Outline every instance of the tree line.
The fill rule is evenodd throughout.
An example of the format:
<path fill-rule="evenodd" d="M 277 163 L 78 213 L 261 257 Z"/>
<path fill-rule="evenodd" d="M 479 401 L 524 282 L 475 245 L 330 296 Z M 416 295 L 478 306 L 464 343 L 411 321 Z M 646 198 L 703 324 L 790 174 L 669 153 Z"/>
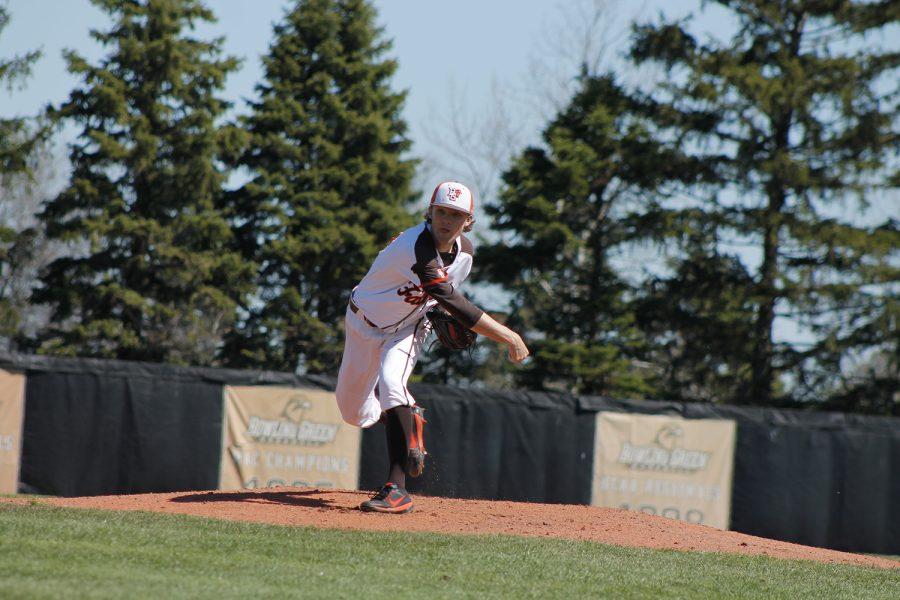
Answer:
<path fill-rule="evenodd" d="M 691 31 L 691 20 L 634 23 L 629 44 L 630 67 L 658 75 L 629 86 L 618 74 L 581 71 L 575 95 L 544 127 L 540 142 L 520 150 L 504 170 L 498 195 L 484 199 L 493 234 L 477 244 L 474 279 L 502 290 L 492 308 L 525 334 L 535 354 L 529 364 L 512 370 L 488 344 L 467 357 L 434 351 L 423 369 L 425 379 L 649 399 L 811 407 L 900 415 L 900 232 L 898 228 L 900 51 L 871 42 L 900 23 L 900 4 L 841 0 L 722 0 L 736 31 L 726 40 L 702 39 Z M 90 32 L 106 54 L 95 64 L 67 50 L 67 67 L 80 81 L 65 101 L 34 120 L 0 117 L 0 193 L 6 196 L 34 176 L 34 152 L 61 126 L 77 127 L 77 139 L 68 147 L 72 173 L 61 192 L 45 200 L 33 225 L 17 227 L 0 214 L 0 333 L 9 351 L 333 374 L 340 360 L 343 316 L 350 290 L 391 236 L 420 219 L 424 192 L 413 188 L 416 165 L 402 112 L 406 94 L 390 88 L 398 64 L 367 0 L 295 0 L 277 22 L 247 114 L 229 121 L 221 89 L 240 62 L 222 52 L 222 39 L 200 40 L 191 32 L 215 16 L 200 0 L 91 0 L 109 15 L 110 27 Z M 0 59 L 0 84 L 23 85 L 39 52 Z M 63 249 L 23 287 L 21 279 L 41 237 Z M 22 326 L 24 316 L 39 306 L 49 313 L 35 332 Z M 887 216 L 867 219 L 871 207 L 887 207 Z M 785 322 L 795 329 L 792 340 L 778 335 Z M 0 5 L 0 36 L 11 15 Z"/>

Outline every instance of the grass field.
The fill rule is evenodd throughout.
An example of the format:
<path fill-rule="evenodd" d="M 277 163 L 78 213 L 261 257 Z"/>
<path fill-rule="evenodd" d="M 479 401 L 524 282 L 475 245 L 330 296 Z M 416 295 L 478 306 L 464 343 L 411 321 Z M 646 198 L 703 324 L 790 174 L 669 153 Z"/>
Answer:
<path fill-rule="evenodd" d="M 280 527 L 169 515 L 64 509 L 41 506 L 0 505 L 0 597 L 27 598 L 213 597 L 420 598 L 482 597 L 719 598 L 900 598 L 900 571 L 788 561 L 757 557 L 629 549 L 575 541 L 497 536 L 443 536 L 432 534 L 393 534 Z"/>

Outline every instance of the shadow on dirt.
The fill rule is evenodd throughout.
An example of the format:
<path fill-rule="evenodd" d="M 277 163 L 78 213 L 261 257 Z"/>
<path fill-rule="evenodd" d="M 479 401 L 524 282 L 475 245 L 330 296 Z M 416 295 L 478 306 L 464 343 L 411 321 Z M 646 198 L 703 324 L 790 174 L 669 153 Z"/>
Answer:
<path fill-rule="evenodd" d="M 275 491 L 255 492 L 251 491 L 231 492 L 205 492 L 173 497 L 170 501 L 177 503 L 239 502 L 263 504 L 277 504 L 315 508 L 325 508 L 344 511 L 354 510 L 357 508 L 344 506 L 324 497 L 333 492 L 316 489 L 303 491 L 297 490 L 279 492 Z"/>

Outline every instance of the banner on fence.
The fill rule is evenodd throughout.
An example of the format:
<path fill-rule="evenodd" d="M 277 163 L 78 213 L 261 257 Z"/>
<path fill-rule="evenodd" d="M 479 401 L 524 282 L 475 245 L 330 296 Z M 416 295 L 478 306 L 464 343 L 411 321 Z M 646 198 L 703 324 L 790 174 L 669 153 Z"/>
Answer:
<path fill-rule="evenodd" d="M 17 488 L 21 451 L 21 440 L 24 411 L 25 376 L 0 369 L 0 493 L 8 494 L 17 492 Z"/>
<path fill-rule="evenodd" d="M 733 420 L 687 419 L 670 416 L 599 412 L 597 416 L 592 491 L 592 505 L 623 508 L 726 529 L 729 525 L 736 426 Z"/>
<path fill-rule="evenodd" d="M 225 421 L 219 490 L 282 486 L 307 486 L 357 489 L 361 430 L 343 423 L 332 392 L 304 388 L 253 386 L 242 387 L 224 386 Z"/>

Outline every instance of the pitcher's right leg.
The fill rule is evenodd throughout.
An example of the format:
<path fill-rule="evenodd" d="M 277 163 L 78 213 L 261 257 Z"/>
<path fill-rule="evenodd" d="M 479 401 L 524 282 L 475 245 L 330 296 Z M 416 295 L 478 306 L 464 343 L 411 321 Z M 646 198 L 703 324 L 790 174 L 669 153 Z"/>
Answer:
<path fill-rule="evenodd" d="M 374 391 L 378 378 L 381 365 L 381 350 L 382 340 L 379 332 L 360 322 L 357 316 L 348 310 L 345 319 L 345 344 L 335 392 L 337 404 L 345 422 L 358 427 L 368 427 L 379 421 L 382 411 L 380 403 L 376 397 Z M 372 330 L 367 332 L 363 326 Z"/>

